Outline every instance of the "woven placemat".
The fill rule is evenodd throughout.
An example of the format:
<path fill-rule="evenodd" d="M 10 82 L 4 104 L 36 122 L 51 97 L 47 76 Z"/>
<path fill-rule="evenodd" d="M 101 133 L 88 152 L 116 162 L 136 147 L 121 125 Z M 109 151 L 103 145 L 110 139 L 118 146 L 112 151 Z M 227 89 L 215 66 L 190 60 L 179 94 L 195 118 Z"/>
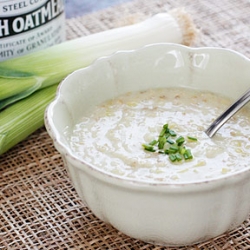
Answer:
<path fill-rule="evenodd" d="M 60 156 L 53 146 L 52 142 L 45 129 L 41 128 L 24 141 L 0 157 L 0 249 L 127 249 L 178 249 L 176 248 L 165 248 L 158 246 L 154 246 L 126 236 L 109 225 L 107 225 L 95 217 L 88 208 L 84 206 L 72 186 Z M 127 3 L 77 18 L 67 20 L 67 35 L 69 39 L 109 29 L 117 26 L 122 17 L 138 13 L 150 15 L 180 7 L 185 7 L 186 11 L 190 13 L 200 30 L 200 35 L 194 46 L 210 46 L 232 48 L 250 57 L 250 5 L 248 0 L 230 0 L 210 1 L 202 0 L 198 1 L 188 0 L 136 0 Z M 250 249 L 250 217 L 239 228 L 206 242 L 192 246 L 177 248 L 181 249 Z"/>

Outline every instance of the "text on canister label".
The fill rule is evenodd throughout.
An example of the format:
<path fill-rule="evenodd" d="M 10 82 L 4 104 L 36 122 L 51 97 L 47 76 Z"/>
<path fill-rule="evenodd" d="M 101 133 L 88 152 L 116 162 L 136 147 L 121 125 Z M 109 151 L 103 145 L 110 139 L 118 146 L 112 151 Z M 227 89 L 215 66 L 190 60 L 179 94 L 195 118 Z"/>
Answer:
<path fill-rule="evenodd" d="M 64 0 L 0 0 L 0 62 L 14 57 L 21 56 L 32 52 L 46 48 L 65 41 L 65 23 Z"/>
<path fill-rule="evenodd" d="M 7 18 L 0 18 L 0 37 L 6 37 L 15 35 L 24 32 L 28 31 L 47 23 L 55 18 L 63 12 L 63 6 L 61 1 L 57 0 L 48 0 L 45 4 L 31 12 L 27 13 L 17 16 L 10 16 Z M 28 7 L 27 2 L 19 2 L 14 4 L 4 5 L 2 7 L 2 12 L 6 12 L 23 8 Z M 36 0 L 29 0 L 30 4 Z"/>

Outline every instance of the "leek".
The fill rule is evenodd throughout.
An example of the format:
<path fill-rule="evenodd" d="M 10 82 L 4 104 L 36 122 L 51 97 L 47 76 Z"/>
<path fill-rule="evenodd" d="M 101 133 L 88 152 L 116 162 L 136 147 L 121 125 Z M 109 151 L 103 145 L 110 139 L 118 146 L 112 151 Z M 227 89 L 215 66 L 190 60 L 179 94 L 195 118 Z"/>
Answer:
<path fill-rule="evenodd" d="M 24 139 L 39 128 L 43 126 L 44 122 L 44 111 L 46 107 L 53 98 L 55 96 L 57 85 L 65 77 L 75 70 L 87 66 L 99 57 L 108 55 L 118 50 L 122 50 L 135 49 L 151 43 L 158 43 L 165 42 L 180 43 L 186 45 L 191 45 L 196 37 L 196 29 L 188 14 L 182 10 L 175 10 L 168 13 L 161 13 L 151 17 L 142 22 L 110 30 L 71 40 L 49 48 L 20 57 L 0 62 L 0 155 Z"/>
<path fill-rule="evenodd" d="M 4 61 L 0 63 L 0 109 L 31 94 L 39 89 L 58 83 L 66 76 L 77 69 L 87 66 L 99 57 L 108 55 L 118 50 L 122 50 L 135 49 L 151 43 L 167 42 L 178 43 L 189 45 L 193 41 L 195 34 L 195 29 L 193 23 L 187 19 L 188 14 L 182 11 L 178 12 L 174 12 L 170 13 L 160 13 L 149 18 L 139 23 L 105 31 L 65 42 L 37 52 L 20 57 Z"/>
<path fill-rule="evenodd" d="M 52 86 L 45 88 L 34 93 L 27 98 L 23 99 L 0 112 L 0 155 L 2 154 L 34 132 L 38 129 L 43 126 L 44 122 L 44 113 L 47 106 L 53 99 L 55 96 L 57 85 L 52 85 Z"/>

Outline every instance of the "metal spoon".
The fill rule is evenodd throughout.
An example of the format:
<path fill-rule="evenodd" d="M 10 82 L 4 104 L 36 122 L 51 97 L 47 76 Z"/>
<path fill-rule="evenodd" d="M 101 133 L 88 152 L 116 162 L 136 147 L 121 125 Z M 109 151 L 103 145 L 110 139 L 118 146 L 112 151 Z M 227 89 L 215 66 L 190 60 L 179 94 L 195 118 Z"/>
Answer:
<path fill-rule="evenodd" d="M 205 130 L 205 133 L 211 138 L 212 138 L 222 125 L 229 119 L 246 104 L 250 101 L 250 88 L 246 93 L 235 102 L 226 110 Z"/>

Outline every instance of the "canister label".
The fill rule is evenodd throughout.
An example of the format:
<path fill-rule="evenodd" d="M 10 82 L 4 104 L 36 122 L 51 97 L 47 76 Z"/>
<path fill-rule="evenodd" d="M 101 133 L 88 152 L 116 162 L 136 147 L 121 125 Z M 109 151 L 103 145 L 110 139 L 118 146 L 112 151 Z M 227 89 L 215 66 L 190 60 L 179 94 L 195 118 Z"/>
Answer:
<path fill-rule="evenodd" d="M 2 61 L 13 57 L 25 55 L 25 54 L 42 49 L 63 42 L 65 39 L 65 23 L 64 0 L 0 0 L 0 61 Z"/>

